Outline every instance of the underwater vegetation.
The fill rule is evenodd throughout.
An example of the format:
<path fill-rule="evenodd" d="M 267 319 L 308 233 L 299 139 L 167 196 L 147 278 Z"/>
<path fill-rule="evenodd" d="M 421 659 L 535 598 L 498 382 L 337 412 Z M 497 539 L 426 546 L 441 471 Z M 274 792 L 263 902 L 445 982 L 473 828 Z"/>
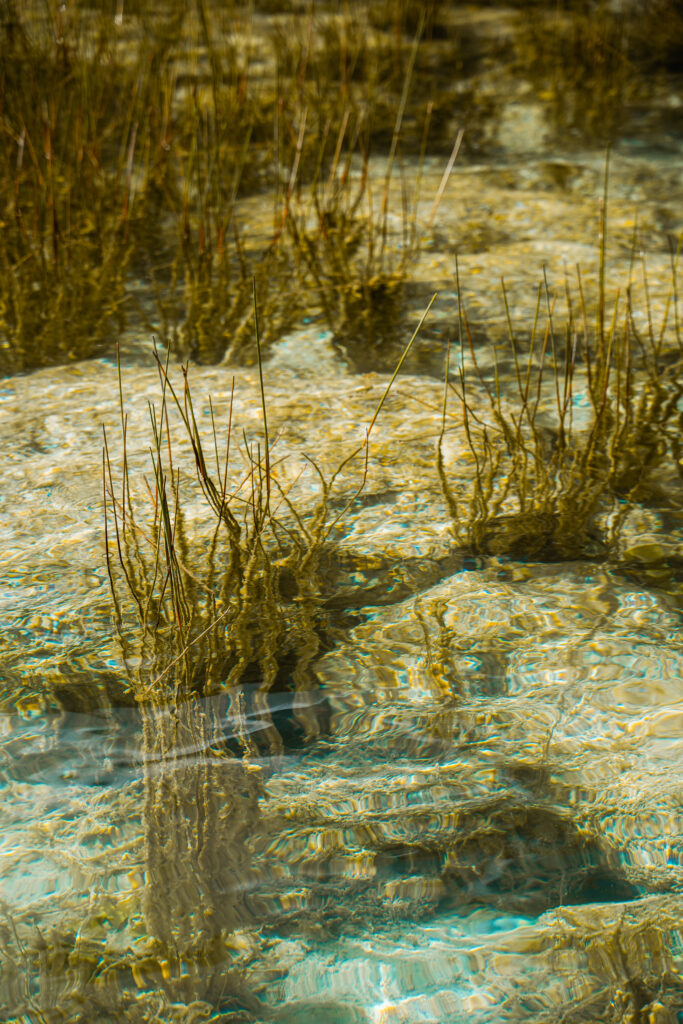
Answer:
<path fill-rule="evenodd" d="M 647 900 L 641 901 L 632 908 L 625 909 L 618 919 L 595 919 L 581 911 L 564 910 L 557 915 L 558 936 L 557 945 L 558 954 L 572 945 L 588 951 L 590 968 L 603 983 L 602 990 L 564 1013 L 562 1018 L 568 1022 L 602 1020 L 620 1024 L 669 1023 L 677 1020 L 683 995 L 682 980 L 672 958 L 669 928 L 676 928 L 680 913 L 680 900 L 660 900 L 655 924 L 651 916 Z"/>

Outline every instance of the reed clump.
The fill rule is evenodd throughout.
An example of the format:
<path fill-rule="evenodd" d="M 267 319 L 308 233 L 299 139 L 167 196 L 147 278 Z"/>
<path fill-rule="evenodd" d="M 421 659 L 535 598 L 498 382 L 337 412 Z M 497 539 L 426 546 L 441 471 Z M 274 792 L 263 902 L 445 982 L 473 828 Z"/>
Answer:
<path fill-rule="evenodd" d="M 333 183 L 330 191 L 322 195 L 316 190 L 312 197 L 312 215 L 304 208 L 298 211 L 299 216 L 290 218 L 288 225 L 295 247 L 301 255 L 301 267 L 312 284 L 312 289 L 327 326 L 345 350 L 369 343 L 376 348 L 394 341 L 398 333 L 403 312 L 409 253 L 404 250 L 395 254 L 387 248 L 387 234 L 373 224 L 368 167 L 365 165 L 354 195 L 343 177 L 343 184 Z M 364 199 L 368 200 L 369 210 L 363 209 Z"/>
<path fill-rule="evenodd" d="M 421 251 L 423 235 L 432 225 L 463 138 L 463 131 L 458 132 L 426 225 L 419 224 L 417 212 L 429 121 L 424 124 L 422 154 L 410 197 L 403 191 L 403 214 L 396 218 L 392 212 L 392 189 L 401 136 L 403 104 L 397 114 L 391 149 L 380 184 L 373 179 L 372 162 L 362 138 L 362 122 L 353 124 L 350 114 L 344 119 L 334 149 L 334 159 L 328 176 L 315 179 L 306 197 L 294 197 L 286 224 L 298 262 L 302 285 L 321 312 L 335 343 L 353 363 L 365 368 L 378 365 L 388 355 L 393 362 L 396 342 L 405 326 L 408 312 L 406 293 L 409 276 Z M 406 78 L 405 95 L 410 87 Z"/>
<path fill-rule="evenodd" d="M 556 129 L 561 133 L 577 133 L 587 139 L 608 142 L 623 130 L 625 119 L 648 112 L 655 91 L 665 77 L 680 68 L 683 14 L 676 0 L 653 0 L 640 4 L 613 5 L 603 0 L 562 0 L 552 11 L 539 9 L 528 16 L 526 9 L 518 43 L 520 67 L 545 94 Z"/>
<path fill-rule="evenodd" d="M 241 350 L 240 324 L 249 313 L 251 276 L 262 279 L 264 314 L 268 314 L 267 284 L 286 272 L 275 238 L 245 244 L 233 214 L 237 196 L 267 186 L 273 175 L 273 125 L 278 113 L 278 96 L 249 77 L 249 53 L 243 58 L 229 37 L 219 37 L 206 4 L 192 5 L 174 3 L 161 13 L 129 10 L 119 18 L 76 8 L 6 5 L 0 31 L 0 136 L 0 180 L 4 183 L 0 203 L 0 373 L 12 373 L 110 352 L 128 324 L 153 325 L 168 339 L 174 338 L 180 355 L 214 362 L 225 353 L 230 335 L 233 356 Z M 284 313 L 273 316 L 273 331 L 282 329 Z M 188 316 L 177 314 L 181 301 L 188 306 Z"/>
<path fill-rule="evenodd" d="M 326 478 L 309 455 L 305 461 L 318 483 L 319 499 L 305 512 L 297 508 L 269 436 L 261 362 L 260 332 L 257 319 L 257 349 L 264 430 L 260 439 L 236 441 L 238 427 L 233 422 L 234 382 L 222 447 L 212 401 L 208 399 L 209 448 L 201 430 L 185 365 L 181 390 L 172 383 L 166 364 L 157 359 L 161 398 L 159 407 L 149 406 L 152 437 L 150 475 L 141 496 L 132 491 L 121 375 L 119 370 L 122 440 L 120 485 L 116 487 L 114 465 L 105 433 L 103 473 L 107 559 L 114 605 L 130 670 L 129 684 L 136 700 L 164 705 L 238 692 L 242 685 L 257 680 L 262 699 L 276 683 L 301 687 L 308 681 L 308 668 L 319 648 L 320 594 L 319 562 L 341 513 L 330 512 L 330 494 L 336 482 L 361 456 L 359 494 L 365 483 L 369 434 L 432 304 L 433 297 L 409 341 L 366 432 L 366 439 Z M 191 458 L 192 472 L 188 474 L 175 450 L 179 436 Z M 198 498 L 206 511 L 200 520 L 191 519 L 191 510 L 198 514 Z M 132 640 L 127 639 L 131 613 L 136 623 Z M 279 741 L 273 730 L 271 753 L 277 753 Z M 245 751 L 251 750 L 251 740 L 239 734 Z M 242 464 L 238 471 L 231 467 L 236 457 Z"/>
<path fill-rule="evenodd" d="M 116 494 L 108 443 L 105 447 L 105 502 L 109 524 L 107 546 L 113 594 L 120 623 L 126 621 L 125 598 L 138 620 L 134 642 L 136 650 L 130 684 L 137 700 L 164 706 L 238 691 L 241 682 L 256 680 L 263 699 L 278 677 L 279 659 L 295 666 L 294 678 L 303 686 L 307 666 L 318 645 L 314 612 L 317 561 L 325 532 L 328 488 L 323 486 L 321 503 L 306 520 L 298 515 L 288 526 L 281 518 L 284 512 L 294 514 L 288 495 L 279 486 L 266 439 L 242 451 L 243 471 L 236 484 L 230 481 L 228 464 L 236 446 L 230 408 L 224 448 L 221 452 L 211 402 L 212 450 L 205 449 L 185 368 L 182 391 L 177 391 L 160 361 L 161 408 L 149 410 L 153 441 L 148 495 L 152 520 L 144 522 L 131 494 L 123 417 L 123 475 L 120 492 Z M 174 431 L 184 431 L 201 494 L 215 522 L 209 536 L 200 541 L 188 521 L 188 509 L 193 502 L 191 477 L 181 470 L 174 448 Z M 284 602 L 283 579 L 294 600 Z M 280 741 L 272 731 L 273 754 Z M 245 749 L 251 749 L 251 741 L 244 735 Z"/>
<path fill-rule="evenodd" d="M 130 257 L 126 204 L 127 182 L 125 153 L 107 161 L 105 153 L 113 126 L 123 136 L 134 83 L 120 74 L 103 71 L 108 52 L 106 40 L 94 38 L 94 52 L 88 60 L 77 55 L 76 29 L 60 9 L 47 17 L 47 23 L 28 22 L 11 3 L 0 27 L 0 134 L 0 179 L 3 183 L 0 213 L 0 372 L 13 373 L 32 366 L 82 358 L 99 350 L 122 328 L 125 274 Z"/>
<path fill-rule="evenodd" d="M 124 415 L 121 483 L 115 487 L 113 461 L 105 437 L 104 472 L 107 560 L 130 693 L 140 712 L 144 758 L 144 798 L 142 816 L 146 881 L 142 910 L 152 955 L 166 963 L 165 989 L 183 1002 L 216 997 L 207 963 L 216 965 L 216 984 L 232 990 L 225 937 L 254 922 L 248 895 L 253 883 L 247 842 L 257 828 L 261 769 L 249 763 L 264 754 L 279 756 L 284 742 L 271 715 L 271 694 L 285 688 L 301 728 L 310 738 L 320 730 L 320 723 L 295 694 L 312 688 L 310 665 L 319 648 L 321 625 L 317 563 L 327 528 L 327 488 L 323 482 L 321 502 L 308 517 L 296 512 L 279 475 L 265 424 L 263 442 L 243 442 L 241 471 L 234 479 L 231 462 L 237 449 L 232 397 L 222 451 L 211 402 L 209 448 L 202 434 L 185 367 L 182 388 L 176 391 L 165 366 L 159 362 L 161 404 L 150 408 L 151 468 L 146 500 L 132 490 Z M 211 516 L 208 530 L 190 517 L 198 497 L 191 476 Z M 185 470 L 177 442 L 180 430 L 191 458 L 191 475 Z"/>
<path fill-rule="evenodd" d="M 290 266 L 296 269 L 300 294 L 307 296 L 308 309 L 321 314 L 337 343 L 354 363 L 356 351 L 370 344 L 375 354 L 395 343 L 406 320 L 405 290 L 410 270 L 420 251 L 416 209 L 433 108 L 415 97 L 415 65 L 423 40 L 421 24 L 412 39 L 398 39 L 382 31 L 361 32 L 348 11 L 341 17 L 312 13 L 304 29 L 288 35 L 289 23 L 280 29 L 274 40 L 279 73 L 296 83 L 296 89 L 285 94 L 297 102 L 284 113 L 293 150 L 286 176 L 281 224 L 290 249 Z M 422 121 L 418 132 L 419 168 L 410 201 L 403 186 L 401 215 L 394 214 L 399 186 L 393 183 L 405 149 L 414 147 L 416 110 L 421 109 Z M 371 170 L 375 153 L 386 160 L 381 182 L 377 182 Z"/>
<path fill-rule="evenodd" d="M 301 298 L 284 285 L 292 278 L 290 255 L 284 243 L 282 223 L 286 186 L 281 183 L 282 167 L 290 158 L 287 108 L 292 90 L 288 83 L 280 83 L 281 92 L 253 77 L 249 44 L 241 51 L 237 42 L 241 33 L 249 40 L 249 21 L 227 24 L 218 7 L 199 3 L 195 28 L 202 59 L 184 68 L 182 81 L 171 89 L 174 135 L 174 194 L 166 196 L 170 257 L 164 265 L 149 260 L 148 272 L 154 283 L 155 310 L 146 323 L 175 357 L 208 364 L 222 361 L 248 362 L 252 350 L 252 279 L 256 279 L 260 296 L 263 347 L 287 330 L 300 308 Z M 256 215 L 256 201 L 245 208 L 244 199 L 254 194 L 272 210 L 272 225 L 254 229 L 244 223 Z"/>
<path fill-rule="evenodd" d="M 252 282 L 256 280 L 261 306 L 264 347 L 283 334 L 301 311 L 302 296 L 284 285 L 294 276 L 293 257 L 281 227 L 281 200 L 276 197 L 271 235 L 259 235 L 242 230 L 236 197 L 248 152 L 245 145 L 237 163 L 233 160 L 225 167 L 220 145 L 209 159 L 196 142 L 181 173 L 182 198 L 174 210 L 176 250 L 164 275 L 153 267 L 156 310 L 149 323 L 163 345 L 177 357 L 203 364 L 214 364 L 221 361 L 250 362 L 253 349 L 252 304 Z"/>
<path fill-rule="evenodd" d="M 107 563 L 126 672 L 126 686 L 141 715 L 145 790 L 143 820 L 146 865 L 145 922 L 157 954 L 169 960 L 174 989 L 194 998 L 202 996 L 205 971 L 186 967 L 224 956 L 225 936 L 253 920 L 248 895 L 252 882 L 247 840 L 258 826 L 259 757 L 279 757 L 286 747 L 273 715 L 273 697 L 284 692 L 300 733 L 311 740 L 325 727 L 316 706 L 305 699 L 315 685 L 311 667 L 326 631 L 320 561 L 330 546 L 332 531 L 364 487 L 367 470 L 368 438 L 395 377 L 423 321 L 425 312 L 366 431 L 366 438 L 327 479 L 310 457 L 305 461 L 318 482 L 318 499 L 303 509 L 297 505 L 269 433 L 257 318 L 256 327 L 262 415 L 262 437 L 237 443 L 238 425 L 233 422 L 234 383 L 222 445 L 212 402 L 208 401 L 209 438 L 204 438 L 185 366 L 182 388 L 175 388 L 165 363 L 157 360 L 161 398 L 159 407 L 150 406 L 150 475 L 142 495 L 134 490 L 120 377 L 122 443 L 119 485 L 106 433 L 103 454 L 103 478 Z M 336 480 L 358 464 L 359 483 L 354 495 L 334 514 L 329 500 Z M 182 450 L 190 457 L 190 473 L 184 468 Z"/>
<path fill-rule="evenodd" d="M 677 308 L 676 257 L 672 255 L 672 286 L 661 325 L 655 329 L 649 305 L 647 273 L 643 262 L 643 292 L 646 298 L 646 327 L 637 326 L 630 281 L 623 302 L 618 292 L 611 309 L 607 305 L 604 280 L 606 191 L 601 222 L 598 299 L 594 317 L 588 313 L 580 269 L 576 270 L 578 301 L 565 281 L 567 320 L 558 330 L 555 304 L 545 273 L 538 290 L 536 312 L 525 358 L 511 321 L 504 281 L 501 287 L 508 325 L 509 352 L 514 369 L 513 398 L 504 398 L 499 377 L 500 349 L 494 349 L 494 379 L 487 378 L 478 363 L 465 306 L 459 305 L 459 330 L 463 357 L 454 381 L 447 380 L 444 396 L 444 416 L 437 461 L 438 471 L 458 542 L 478 554 L 545 559 L 615 556 L 625 515 L 634 504 L 663 500 L 656 477 L 676 460 L 677 436 L 681 426 L 680 400 L 683 393 L 683 354 Z M 473 470 L 472 481 L 453 481 L 445 470 L 444 451 L 448 392 L 454 391 L 460 408 L 459 428 L 463 430 Z M 474 401 L 477 393 L 483 397 L 486 412 Z M 669 500 L 680 503 L 681 495 L 673 492 Z M 463 356 L 469 351 L 469 367 Z"/>
<path fill-rule="evenodd" d="M 299 297 L 285 289 L 284 284 L 292 263 L 276 238 L 259 250 L 250 252 L 241 248 L 240 236 L 235 232 L 236 251 L 221 247 L 221 242 L 197 242 L 189 232 L 182 241 L 180 252 L 173 262 L 170 286 L 166 292 L 157 284 L 157 327 L 159 341 L 178 358 L 189 359 L 198 364 L 215 364 L 221 362 L 248 364 L 253 362 L 250 352 L 251 323 L 250 308 L 252 279 L 258 280 L 264 318 L 264 348 L 280 337 L 294 322 L 300 307 Z"/>

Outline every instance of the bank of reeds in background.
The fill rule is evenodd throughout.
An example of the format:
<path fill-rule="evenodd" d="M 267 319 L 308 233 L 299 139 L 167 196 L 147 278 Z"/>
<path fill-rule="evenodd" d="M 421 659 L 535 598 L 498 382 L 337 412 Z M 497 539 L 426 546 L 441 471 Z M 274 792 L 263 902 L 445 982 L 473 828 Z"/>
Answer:
<path fill-rule="evenodd" d="M 122 326 L 125 274 L 130 256 L 126 195 L 130 185 L 129 166 L 132 114 L 135 103 L 134 84 L 122 74 L 104 75 L 97 69 L 107 60 L 107 41 L 94 35 L 92 60 L 84 61 L 75 55 L 80 41 L 72 35 L 68 14 L 60 8 L 27 26 L 20 4 L 6 3 L 2 10 L 0 69 L 0 108 L 1 114 L 0 177 L 3 184 L 0 217 L 0 372 L 14 372 L 36 364 L 57 363 L 92 354 Z M 115 113 L 115 135 L 110 133 L 113 109 Z"/>
<path fill-rule="evenodd" d="M 151 331 L 179 357 L 206 363 L 250 358 L 251 277 L 256 277 L 261 298 L 264 346 L 281 335 L 318 300 L 299 273 L 302 254 L 286 229 L 295 189 L 307 188 L 347 153 L 344 125 L 362 123 L 364 152 L 386 153 L 388 144 L 373 137 L 408 101 L 406 69 L 419 39 L 391 42 L 397 53 L 376 64 L 371 58 L 389 45 L 381 32 L 365 54 L 363 71 L 356 82 L 348 64 L 348 51 L 331 29 L 339 20 L 329 12 L 289 18 L 285 35 L 254 36 L 253 12 L 206 3 L 171 3 L 150 13 L 124 4 L 119 14 L 76 6 L 22 5 L 6 0 L 0 27 L 0 178 L 2 182 L 0 260 L 0 372 L 11 373 L 112 352 L 126 326 L 149 335 Z M 379 228 L 370 218 L 363 229 L 377 249 Z M 346 12 L 340 31 L 351 41 L 352 12 Z M 322 257 L 328 256 L 323 233 L 318 234 Z M 329 61 L 329 46 L 337 47 L 339 60 Z"/>
<path fill-rule="evenodd" d="M 459 128 L 465 127 L 464 152 L 485 150 L 498 100 L 476 77 L 489 58 L 503 61 L 503 48 L 486 50 L 444 3 L 314 4 L 300 10 L 293 5 L 222 5 L 204 0 L 172 0 L 149 11 L 145 5 L 60 5 L 4 0 L 0 19 L 0 373 L 11 373 L 112 352 L 124 329 L 148 336 L 152 331 L 180 357 L 206 362 L 249 359 L 250 280 L 255 275 L 262 298 L 264 346 L 304 318 L 321 312 L 334 333 L 381 344 L 400 327 L 416 239 L 412 192 L 401 193 L 401 159 L 450 152 Z M 546 18 L 535 5 L 519 31 L 516 71 L 553 95 L 556 125 L 591 136 L 616 129 L 622 108 L 632 108 L 676 63 L 675 32 L 660 27 L 680 22 L 680 12 L 671 0 L 651 0 L 642 12 L 634 5 L 617 17 L 606 4 L 566 3 Z M 387 168 L 370 174 L 374 157 L 387 161 Z M 265 207 L 274 212 L 270 223 L 253 212 Z M 640 39 L 653 40 L 645 54 Z"/>
<path fill-rule="evenodd" d="M 247 287 L 246 260 L 232 216 L 236 194 L 245 177 L 253 188 L 269 155 L 248 149 L 252 132 L 277 106 L 255 90 L 244 96 L 248 68 L 229 41 L 216 47 L 205 5 L 169 4 L 166 9 L 123 19 L 75 7 L 25 6 L 5 3 L 0 36 L 2 227 L 0 247 L 0 372 L 13 372 L 111 352 L 130 318 L 142 329 L 152 320 L 163 328 L 170 318 L 178 278 L 186 307 L 178 353 L 206 358 L 211 333 L 222 343 L 222 319 L 232 328 L 250 307 L 250 280 L 259 268 L 250 266 Z M 249 176 L 243 173 L 249 150 Z M 224 295 L 222 308 L 215 298 Z"/>
<path fill-rule="evenodd" d="M 630 507 L 637 504 L 679 508 L 683 502 L 680 473 L 681 397 L 683 393 L 683 343 L 679 318 L 676 266 L 681 246 L 671 252 L 671 288 L 661 322 L 656 327 L 651 313 L 645 257 L 639 259 L 645 309 L 641 327 L 634 306 L 634 279 L 608 303 L 605 285 L 605 258 L 607 169 L 600 224 L 597 308 L 588 311 L 581 271 L 577 266 L 574 291 L 568 279 L 563 283 L 567 319 L 558 326 L 557 297 L 551 290 L 545 271 L 538 289 L 536 311 L 526 351 L 511 321 L 504 281 L 500 284 L 508 324 L 509 352 L 494 350 L 494 375 L 486 375 L 479 366 L 464 302 L 458 305 L 461 363 L 447 379 L 444 395 L 444 420 L 438 450 L 438 471 L 458 542 L 477 554 L 542 559 L 604 558 L 616 554 L 620 531 Z M 457 429 L 464 431 L 471 467 L 457 480 L 447 471 L 444 456 L 445 431 L 454 429 L 446 408 L 451 390 L 456 396 Z M 514 384 L 502 393 L 498 365 L 503 355 L 514 363 Z M 667 481 L 667 493 L 662 494 L 661 477 Z M 462 294 L 456 269 L 458 296 Z"/>
<path fill-rule="evenodd" d="M 591 141 L 608 142 L 623 134 L 625 125 L 634 114 L 640 121 L 647 116 L 653 95 L 658 88 L 667 88 L 666 79 L 670 74 L 679 72 L 683 58 L 683 8 L 678 0 L 655 0 L 617 5 L 601 0 L 560 0 L 554 5 L 524 3 L 517 48 L 520 65 L 542 95 L 558 132 L 578 134 Z M 672 111 L 672 128 L 676 116 Z"/>
<path fill-rule="evenodd" d="M 124 330 L 155 336 L 178 357 L 206 363 L 250 360 L 251 277 L 256 277 L 261 298 L 264 347 L 305 317 L 321 313 L 333 333 L 378 344 L 400 332 L 405 316 L 404 290 L 419 243 L 415 213 L 419 184 L 397 186 L 402 157 L 409 152 L 422 163 L 425 153 L 452 147 L 462 103 L 431 76 L 425 48 L 440 25 L 445 37 L 439 67 L 451 67 L 462 40 L 451 40 L 436 3 L 419 12 L 410 4 L 389 11 L 382 3 L 365 13 L 352 4 L 340 12 L 323 5 L 276 19 L 266 30 L 249 8 L 177 1 L 150 12 L 134 4 L 108 9 L 7 3 L 0 28 L 2 229 L 0 289 L 0 372 L 14 372 L 112 352 Z M 375 157 L 388 162 L 372 179 L 369 170 Z"/>

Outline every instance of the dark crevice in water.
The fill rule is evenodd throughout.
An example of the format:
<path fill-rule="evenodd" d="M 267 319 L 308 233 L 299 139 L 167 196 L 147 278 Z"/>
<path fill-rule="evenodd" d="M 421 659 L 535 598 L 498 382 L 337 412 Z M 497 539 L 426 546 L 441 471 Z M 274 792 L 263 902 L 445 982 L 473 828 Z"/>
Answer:
<path fill-rule="evenodd" d="M 265 923 L 280 933 L 311 932 L 318 939 L 329 940 L 343 934 L 365 934 L 369 928 L 383 928 L 396 918 L 404 921 L 438 917 L 448 912 L 469 913 L 485 906 L 494 909 L 498 914 L 536 916 L 554 908 L 612 902 L 619 903 L 636 899 L 643 893 L 625 877 L 614 851 L 596 839 L 587 837 L 565 814 L 543 804 L 521 804 L 499 797 L 457 806 L 460 823 L 456 831 L 421 831 L 418 819 L 402 828 L 408 832 L 403 840 L 369 843 L 364 852 L 373 859 L 373 878 L 356 880 L 337 873 L 334 856 L 297 870 L 287 879 L 304 893 L 305 908 L 283 911 L 276 888 L 262 895 L 251 894 Z M 359 828 L 359 835 L 372 835 L 367 829 Z M 387 900 L 388 889 L 395 893 L 394 900 Z"/>

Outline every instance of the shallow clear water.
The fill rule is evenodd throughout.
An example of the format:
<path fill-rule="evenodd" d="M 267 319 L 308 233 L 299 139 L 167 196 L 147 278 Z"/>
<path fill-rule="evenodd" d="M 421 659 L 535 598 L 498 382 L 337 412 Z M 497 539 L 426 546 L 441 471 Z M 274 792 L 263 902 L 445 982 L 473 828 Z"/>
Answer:
<path fill-rule="evenodd" d="M 7 546 L 3 552 L 2 871 L 3 942 L 15 974 L 4 990 L 6 1019 L 17 1019 L 31 997 L 59 1005 L 77 976 L 86 1003 L 107 1005 L 103 1020 L 156 1011 L 164 1021 L 193 1003 L 201 1019 L 365 1021 L 525 1021 L 587 1002 L 600 1017 L 624 970 L 618 949 L 636 974 L 642 955 L 676 978 L 680 967 L 681 751 L 683 648 L 679 608 L 665 590 L 641 586 L 600 563 L 466 563 L 453 549 L 442 499 L 429 470 L 439 417 L 439 383 L 406 377 L 377 434 L 365 499 L 356 503 L 344 527 L 329 607 L 336 638 L 314 664 L 314 689 L 272 695 L 265 718 L 248 686 L 240 728 L 225 700 L 199 701 L 150 716 L 128 695 L 103 569 L 95 422 L 100 416 L 115 429 L 114 367 L 94 364 L 16 380 L 7 422 L 2 511 Z M 299 436 L 315 437 L 321 407 L 329 418 L 317 449 L 323 463 L 367 421 L 385 384 L 382 378 L 335 378 L 290 397 L 307 380 L 284 370 L 268 390 L 274 419 L 292 423 L 279 442 L 296 479 Z M 139 368 L 125 373 L 134 479 L 146 463 L 144 409 L 155 375 Z M 21 432 L 52 417 L 55 400 L 69 429 L 58 447 L 17 447 Z M 211 392 L 219 412 L 230 388 L 221 368 L 194 372 L 195 394 Z M 240 373 L 235 419 L 249 423 L 257 396 L 253 373 Z M 150 936 L 153 906 L 164 908 L 171 946 L 186 951 L 174 962 Z M 284 742 L 282 755 L 268 754 L 272 723 Z M 313 473 L 298 479 L 303 495 L 316 493 Z M 254 745 L 246 763 L 239 757 L 244 730 Z M 306 740 L 302 721 L 316 721 L 319 738 Z M 174 736 L 166 755 L 151 736 Z M 406 421 L 406 394 L 418 411 Z M 51 953 L 34 952 L 40 934 Z"/>
<path fill-rule="evenodd" d="M 426 289 L 442 289 L 430 326 L 386 404 L 374 435 L 365 490 L 336 530 L 337 552 L 325 569 L 327 630 L 306 688 L 272 694 L 265 709 L 253 681 L 239 713 L 222 695 L 161 711 L 135 701 L 118 641 L 102 550 L 101 423 L 114 438 L 119 419 L 116 368 L 106 359 L 4 381 L 0 396 L 0 1018 L 9 1021 L 261 1021 L 379 1024 L 556 1021 L 683 1021 L 683 740 L 680 518 L 671 506 L 636 509 L 623 527 L 622 559 L 612 566 L 585 558 L 557 563 L 464 558 L 456 549 L 434 467 L 443 393 L 438 378 L 446 345 L 458 335 L 452 249 L 456 247 L 480 363 L 487 373 L 506 325 L 498 278 L 505 275 L 513 321 L 525 325 L 532 314 L 542 264 L 562 296 L 565 269 L 578 261 L 593 265 L 603 152 L 553 134 L 544 105 L 523 89 L 506 104 L 497 124 L 495 157 L 456 167 L 414 273 L 416 318 Z M 364 371 L 394 362 L 334 338 L 320 322 L 307 323 L 275 346 L 267 372 L 267 396 L 281 479 L 309 509 L 320 492 L 320 481 L 300 453 L 311 453 L 328 472 L 362 437 L 389 378 Z M 652 316 L 662 318 L 668 295 L 666 232 L 680 223 L 683 189 L 680 136 L 660 127 L 614 147 L 607 271 L 610 286 L 628 274 L 636 211 L 647 256 Z M 148 338 L 125 338 L 124 381 L 132 486 L 142 492 L 149 465 L 148 400 L 158 401 L 158 375 L 147 365 Z M 254 445 L 262 434 L 255 373 L 237 370 L 234 417 Z M 218 419 L 227 416 L 232 370 L 193 369 L 194 396 L 212 395 Z M 446 434 L 446 456 L 455 473 L 468 470 L 465 440 L 455 427 Z M 420 217 L 428 217 L 443 166 L 435 157 L 426 167 Z M 355 464 L 346 470 L 334 499 L 340 511 L 364 472 Z M 201 503 L 188 504 L 193 529 L 203 536 Z M 271 750 L 273 725 L 283 742 L 280 754 Z M 654 545 L 659 553 L 656 572 L 645 564 Z"/>

